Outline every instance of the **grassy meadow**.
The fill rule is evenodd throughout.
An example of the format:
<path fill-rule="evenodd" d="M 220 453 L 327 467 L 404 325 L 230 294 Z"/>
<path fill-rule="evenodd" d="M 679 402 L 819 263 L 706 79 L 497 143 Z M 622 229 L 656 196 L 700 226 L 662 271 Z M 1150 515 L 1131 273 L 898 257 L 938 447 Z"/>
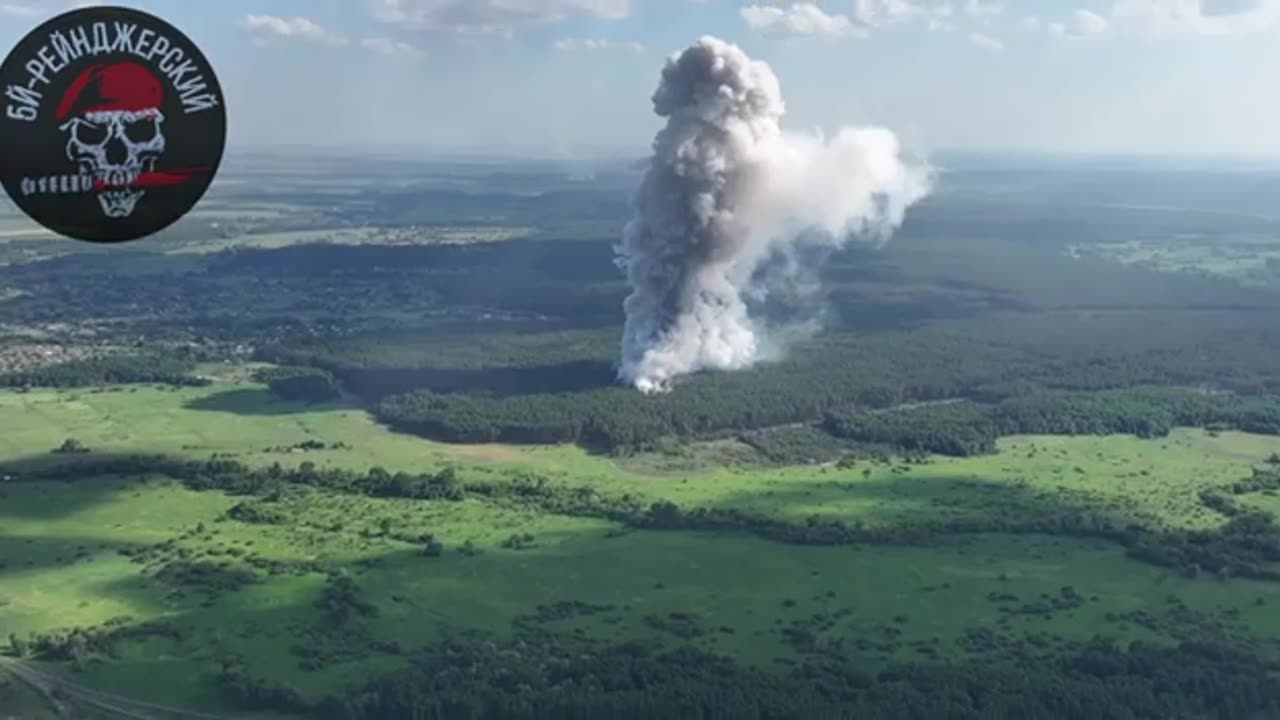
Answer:
<path fill-rule="evenodd" d="M 1163 643 L 1207 633 L 1265 640 L 1280 638 L 1280 587 L 1267 582 L 1196 580 L 1131 559 L 1107 541 L 1031 535 L 973 535 L 933 547 L 795 546 L 727 533 L 633 530 L 602 520 L 552 515 L 522 507 L 470 500 L 454 503 L 352 497 L 297 487 L 278 503 L 289 522 L 257 525 L 225 518 L 241 498 L 191 490 L 168 478 L 96 478 L 76 483 L 27 482 L 19 474 L 0 485 L 0 638 L 113 621 L 163 619 L 186 629 L 182 639 L 149 637 L 132 640 L 118 659 L 90 662 L 77 672 L 78 682 L 151 701 L 217 709 L 215 657 L 232 652 L 251 668 L 311 693 L 398 666 L 402 652 L 469 630 L 504 636 L 530 624 L 565 639 L 689 643 L 764 667 L 786 667 L 811 647 L 839 645 L 849 656 L 876 662 L 980 656 L 1001 650 L 989 637 L 1015 638 L 1044 651 L 1097 634 Z M 1236 481 L 1280 448 L 1280 438 L 1182 429 L 1158 441 L 1123 437 L 1007 437 L 996 455 L 966 459 L 932 458 L 921 464 L 867 461 L 843 468 L 832 466 L 701 465 L 694 456 L 664 469 L 659 456 L 614 460 L 571 447 L 450 446 L 389 432 L 352 407 L 310 407 L 282 402 L 233 373 L 206 388 L 115 387 L 75 391 L 35 390 L 0 394 L 0 459 L 18 462 L 75 437 L 94 452 L 145 451 L 205 458 L 217 452 L 254 464 L 297 463 L 424 472 L 454 465 L 464 478 L 536 471 L 561 482 L 693 507 L 738 507 L 797 521 L 815 515 L 891 525 L 932 518 L 1057 511 L 1064 503 L 1167 528 L 1209 527 L 1222 521 L 1197 503 L 1198 490 Z M 218 562 L 246 557 L 347 569 L 379 613 L 356 634 L 336 633 L 316 606 L 326 580 L 320 573 L 269 575 L 235 591 L 208 591 L 171 583 L 151 564 L 133 562 L 120 549 L 166 543 L 184 557 Z M 319 668 L 301 668 L 293 648 L 299 641 L 324 648 L 331 661 Z M 402 538 L 426 533 L 444 545 L 438 558 Z M 309 440 L 343 447 L 302 451 L 289 448 Z M 518 549 L 504 542 L 513 535 L 532 536 Z"/>

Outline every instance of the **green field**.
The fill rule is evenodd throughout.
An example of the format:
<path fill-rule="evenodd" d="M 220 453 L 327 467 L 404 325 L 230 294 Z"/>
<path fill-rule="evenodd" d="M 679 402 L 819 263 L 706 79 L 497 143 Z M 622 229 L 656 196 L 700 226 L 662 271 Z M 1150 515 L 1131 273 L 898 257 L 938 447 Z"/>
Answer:
<path fill-rule="evenodd" d="M 1274 282 L 1277 264 L 1280 260 L 1280 247 L 1273 236 L 1250 236 L 1226 238 L 1214 236 L 1189 235 L 1165 239 L 1155 242 L 1138 240 L 1073 247 L 1067 251 L 1074 257 L 1093 257 L 1163 272 L 1184 272 L 1223 276 L 1264 284 Z"/>
<path fill-rule="evenodd" d="M 461 227 L 457 228 L 436 228 L 392 232 L 377 228 L 333 228 L 314 230 L 270 232 L 254 232 L 231 239 L 211 239 L 184 243 L 165 251 L 174 255 L 195 254 L 208 255 L 241 248 L 276 249 L 308 244 L 371 245 L 462 244 L 508 241 L 528 235 L 533 231 L 527 228 L 497 227 Z M 248 222 L 272 218 L 263 211 L 253 211 L 243 216 L 232 215 L 237 211 L 209 211 L 192 214 L 212 221 L 229 220 L 242 220 Z"/>
<path fill-rule="evenodd" d="M 1110 541 L 1041 535 L 973 535 L 929 547 L 789 545 L 740 534 L 629 529 L 607 520 L 546 514 L 526 506 L 471 500 L 451 503 L 348 496 L 298 486 L 272 504 L 289 522 L 259 525 L 224 518 L 242 498 L 191 489 L 167 477 L 94 478 L 68 483 L 27 481 L 18 473 L 0 485 L 0 637 L 160 618 L 183 628 L 182 636 L 131 639 L 116 659 L 88 661 L 74 676 L 79 683 L 149 701 L 217 709 L 216 658 L 236 654 L 254 671 L 315 695 L 401 665 L 400 652 L 371 650 L 393 641 L 411 651 L 467 629 L 506 639 L 531 623 L 556 637 L 615 642 L 656 639 L 671 648 L 687 643 L 765 668 L 783 668 L 817 647 L 840 646 L 849 657 L 868 662 L 979 657 L 993 650 L 971 640 L 984 630 L 1051 649 L 1100 634 L 1161 642 L 1204 636 L 1280 640 L 1280 585 L 1260 581 L 1195 579 L 1134 560 Z M 734 468 L 687 466 L 685 472 L 641 472 L 661 457 L 614 460 L 571 447 L 452 446 L 390 433 L 353 407 L 310 408 L 278 401 L 252 382 L 225 380 L 206 388 L 123 387 L 0 394 L 0 456 L 17 467 L 74 436 L 96 453 L 147 451 L 203 458 L 219 452 L 256 465 L 301 463 L 428 473 L 453 464 L 465 479 L 537 471 L 559 482 L 692 507 L 736 507 L 797 522 L 814 515 L 889 527 L 923 520 L 1057 512 L 1065 505 L 1093 509 L 1157 528 L 1213 527 L 1223 520 L 1196 502 L 1199 489 L 1230 484 L 1280 448 L 1280 438 L 1182 429 L 1159 441 L 1124 437 L 1020 437 L 1003 439 L 1000 454 L 977 458 L 780 468 L 746 463 Z M 350 572 L 378 614 L 355 632 L 336 632 L 315 605 L 326 580 L 318 571 L 260 575 L 258 582 L 230 592 L 176 584 L 157 571 L 176 558 L 226 562 L 250 557 L 291 567 L 306 563 Z M 541 606 L 584 602 L 590 610 L 531 619 Z M 402 538 L 430 532 L 445 548 L 438 558 Z M 123 547 L 166 547 L 146 563 L 120 554 Z M 300 668 L 298 644 L 327 657 L 319 667 Z M 346 448 L 292 452 L 287 447 L 306 441 L 347 444 Z M 503 547 L 505 539 L 522 533 L 533 537 L 526 548 Z"/>

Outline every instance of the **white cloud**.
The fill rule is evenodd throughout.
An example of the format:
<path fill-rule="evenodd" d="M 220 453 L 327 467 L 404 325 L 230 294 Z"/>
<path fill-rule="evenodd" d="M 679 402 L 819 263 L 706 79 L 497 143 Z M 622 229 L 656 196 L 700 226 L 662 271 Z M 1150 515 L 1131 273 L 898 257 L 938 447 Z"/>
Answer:
<path fill-rule="evenodd" d="M 1225 36 L 1264 31 L 1280 26 L 1280 0 L 1118 0 L 1110 14 L 1113 24 L 1128 26 L 1151 35 L 1196 35 Z"/>
<path fill-rule="evenodd" d="M 420 50 L 408 43 L 385 37 L 365 37 L 354 43 L 340 33 L 328 29 L 312 20 L 302 17 L 283 18 L 274 16 L 250 15 L 245 18 L 243 26 L 262 42 L 273 37 L 312 43 L 333 48 L 341 48 L 351 46 L 375 54 L 387 57 L 416 57 L 422 54 Z"/>
<path fill-rule="evenodd" d="M 1097 13 L 1081 9 L 1074 12 L 1072 22 L 1073 34 L 1083 37 L 1103 33 L 1108 29 L 1108 20 Z"/>
<path fill-rule="evenodd" d="M 1063 23 L 1057 22 L 1052 22 L 1046 26 L 1049 32 L 1053 35 L 1061 37 L 1065 36 L 1067 33 L 1067 28 Z"/>
<path fill-rule="evenodd" d="M 757 2 L 741 9 L 741 15 L 752 28 L 775 35 L 838 36 L 852 35 L 863 36 L 872 31 L 901 26 L 919 27 L 932 33 L 971 32 L 984 38 L 978 43 L 986 48 L 1001 43 L 992 37 L 992 29 L 1000 26 L 1006 14 L 1005 4 L 999 0 L 844 0 L 853 6 L 847 16 L 823 10 L 817 2 L 792 3 L 788 5 L 777 3 L 764 4 Z M 1014 16 L 1007 20 L 1031 30 L 1046 29 L 1046 22 L 1035 16 Z"/>
<path fill-rule="evenodd" d="M 415 57 L 421 54 L 419 50 L 410 44 L 384 37 L 368 37 L 360 40 L 361 48 L 377 54 L 389 57 Z"/>
<path fill-rule="evenodd" d="M 248 15 L 244 21 L 244 27 L 251 33 L 259 37 L 268 37 L 272 36 L 306 41 L 333 47 L 345 46 L 348 42 L 345 36 L 331 31 L 308 18 L 300 17 L 285 18 L 261 15 Z"/>
<path fill-rule="evenodd" d="M 410 29 L 467 36 L 512 36 L 517 30 L 560 22 L 575 17 L 615 20 L 627 17 L 631 10 L 631 0 L 372 0 L 374 15 L 378 20 Z"/>
<path fill-rule="evenodd" d="M 799 3 L 786 8 L 756 5 L 743 7 L 739 13 L 751 29 L 772 35 L 799 36 L 840 37 L 853 34 L 855 30 L 853 23 L 848 17 L 841 15 L 829 15 L 813 3 Z"/>
<path fill-rule="evenodd" d="M 556 41 L 553 45 L 555 49 L 565 52 L 588 51 L 626 51 L 640 53 L 645 51 L 645 47 L 641 43 L 631 42 L 616 42 L 608 40 L 594 39 L 565 38 Z"/>
<path fill-rule="evenodd" d="M 856 27 L 870 29 L 920 23 L 930 32 L 952 32 L 960 25 L 976 23 L 987 28 L 1004 13 L 1003 6 L 993 0 L 853 0 L 852 19 Z"/>
<path fill-rule="evenodd" d="M 905 21 L 927 14 L 924 6 L 911 0 L 854 0 L 853 19 L 856 23 L 865 27 L 876 27 Z M 943 2 L 938 8 L 945 8 L 946 14 L 950 14 L 950 5 Z"/>
<path fill-rule="evenodd" d="M 1004 44 L 999 40 L 990 36 L 981 33 L 975 32 L 968 36 L 970 41 L 982 48 L 991 51 L 1000 51 L 1004 49 Z"/>
<path fill-rule="evenodd" d="M 833 14 L 822 9 L 817 2 L 754 4 L 741 9 L 741 15 L 753 29 L 775 35 L 835 37 L 849 35 L 864 36 L 871 31 L 902 26 L 919 27 L 932 33 L 971 32 L 983 38 L 978 43 L 984 47 L 1003 44 L 993 38 L 989 29 L 998 26 L 1006 8 L 1000 0 L 844 0 L 852 5 L 849 15 Z M 1045 27 L 1037 17 L 1023 18 L 1023 24 L 1032 29 Z"/>

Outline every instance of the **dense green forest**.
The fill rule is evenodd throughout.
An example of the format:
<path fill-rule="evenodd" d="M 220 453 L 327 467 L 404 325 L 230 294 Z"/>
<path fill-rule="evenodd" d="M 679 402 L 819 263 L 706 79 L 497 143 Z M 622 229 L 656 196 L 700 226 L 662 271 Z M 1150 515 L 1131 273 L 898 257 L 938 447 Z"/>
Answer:
<path fill-rule="evenodd" d="M 911 387 L 874 385 L 843 389 L 835 378 L 814 373 L 809 384 L 777 378 L 777 386 L 740 386 L 732 376 L 709 377 L 669 395 L 636 398 L 623 389 L 603 389 L 573 393 L 494 396 L 420 391 L 390 397 L 377 407 L 377 416 L 394 427 L 456 442 L 573 442 L 614 452 L 650 447 L 661 438 L 705 436 L 718 431 L 765 428 L 824 417 L 823 428 L 839 438 L 890 445 L 903 450 L 965 455 L 993 452 L 996 437 L 1017 434 L 1098 434 L 1129 433 L 1144 437 L 1164 436 L 1175 426 L 1214 427 L 1280 435 L 1280 399 L 1273 395 L 1244 395 L 1144 386 L 1153 377 L 1138 370 L 1136 389 L 1087 391 L 1055 389 L 1074 384 L 1069 375 L 1017 383 L 932 384 Z M 1093 376 L 1078 385 L 1124 386 L 1120 379 Z M 849 373 L 850 384 L 867 381 L 867 375 Z M 755 378 L 771 380 L 767 368 Z M 958 371 L 940 362 L 939 371 Z M 911 369 L 923 373 L 922 364 Z"/>
<path fill-rule="evenodd" d="M 907 665 L 869 672 L 836 657 L 818 657 L 782 677 L 737 666 L 730 660 L 690 648 L 656 654 L 641 646 L 607 647 L 580 653 L 553 645 L 521 642 L 518 648 L 499 648 L 483 642 L 455 642 L 442 652 L 415 658 L 415 668 L 309 705 L 287 688 L 246 675 L 233 661 L 225 665 L 220 680 L 225 691 L 248 707 L 301 711 L 325 720 L 370 720 L 395 717 L 449 720 L 560 720 L 602 718 L 697 720 L 780 720 L 786 718 L 882 718 L 890 720 L 1104 720 L 1206 717 L 1245 720 L 1280 713 L 1280 690 L 1271 678 L 1272 668 L 1229 648 L 1190 642 L 1176 648 L 1134 647 L 1121 649 L 1101 639 L 1058 660 L 952 666 Z"/>
<path fill-rule="evenodd" d="M 276 367 L 255 373 L 255 379 L 267 385 L 270 391 L 279 398 L 289 401 L 316 403 L 332 402 L 341 399 L 341 393 L 333 376 L 325 370 L 306 367 Z"/>

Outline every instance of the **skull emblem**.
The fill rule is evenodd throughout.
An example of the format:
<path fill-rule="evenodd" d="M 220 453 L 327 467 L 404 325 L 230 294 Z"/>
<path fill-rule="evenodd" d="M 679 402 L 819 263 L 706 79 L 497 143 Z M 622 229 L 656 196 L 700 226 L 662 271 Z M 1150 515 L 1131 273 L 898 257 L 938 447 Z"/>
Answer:
<path fill-rule="evenodd" d="M 165 117 L 161 110 L 163 92 L 161 84 L 146 68 L 132 61 L 107 65 L 99 64 L 88 68 L 72 83 L 58 109 L 59 129 L 68 135 L 66 150 L 68 159 L 78 164 L 80 173 L 92 177 L 102 211 L 108 218 L 128 218 L 145 192 L 135 186 L 142 174 L 155 172 L 155 163 L 164 152 L 166 142 L 161 127 Z"/>

